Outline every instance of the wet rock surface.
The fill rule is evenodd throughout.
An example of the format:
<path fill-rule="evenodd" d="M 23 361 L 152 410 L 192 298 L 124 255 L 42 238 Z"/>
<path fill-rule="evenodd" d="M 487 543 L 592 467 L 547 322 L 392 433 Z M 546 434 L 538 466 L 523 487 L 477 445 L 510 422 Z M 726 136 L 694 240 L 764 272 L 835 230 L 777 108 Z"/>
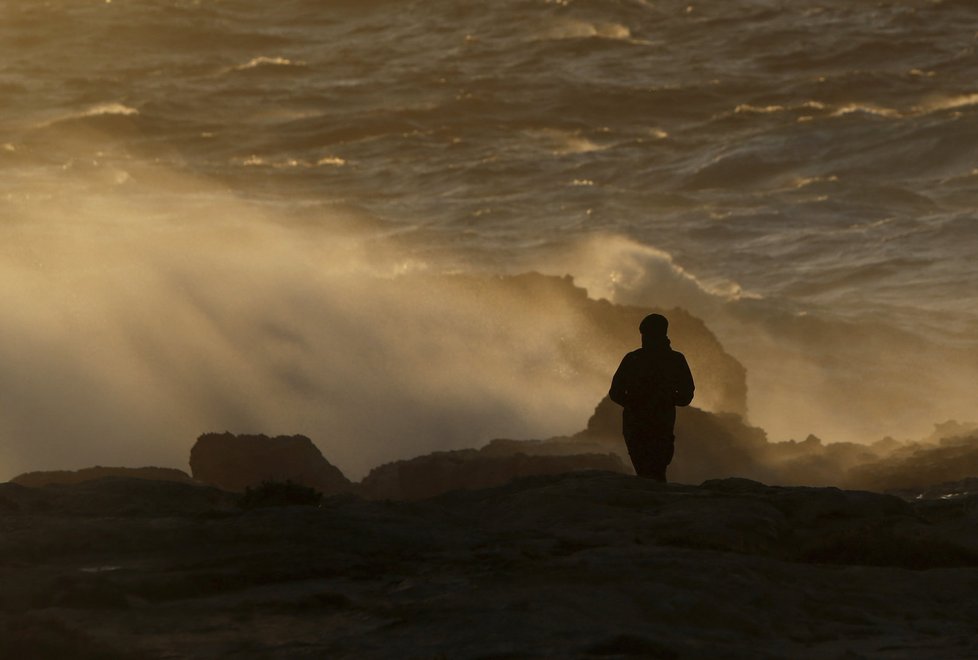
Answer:
<path fill-rule="evenodd" d="M 497 488 L 451 492 L 414 502 L 369 501 L 347 494 L 327 498 L 320 506 L 237 509 L 232 495 L 208 487 L 119 479 L 33 489 L 6 483 L 0 490 L 0 653 L 1 657 L 212 658 L 486 658 L 490 657 L 837 658 L 970 657 L 978 612 L 970 605 L 978 587 L 978 500 L 974 496 L 908 501 L 890 495 L 826 488 L 772 487 L 744 479 L 714 480 L 698 486 L 659 484 L 612 472 L 594 471 L 523 478 Z M 123 501 L 157 503 L 134 511 L 118 505 Z"/>

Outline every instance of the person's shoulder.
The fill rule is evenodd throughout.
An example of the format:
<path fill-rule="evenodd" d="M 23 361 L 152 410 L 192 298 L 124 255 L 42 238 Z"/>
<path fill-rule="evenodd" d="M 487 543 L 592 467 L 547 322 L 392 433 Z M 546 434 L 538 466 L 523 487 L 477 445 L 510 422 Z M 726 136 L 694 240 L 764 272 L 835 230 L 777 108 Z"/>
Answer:
<path fill-rule="evenodd" d="M 624 355 L 621 361 L 621 365 L 628 365 L 634 363 L 641 358 L 641 349 L 637 349 L 629 352 Z"/>
<path fill-rule="evenodd" d="M 685 361 L 685 355 L 681 352 L 674 349 L 670 349 L 673 359 L 677 360 L 681 360 Z"/>

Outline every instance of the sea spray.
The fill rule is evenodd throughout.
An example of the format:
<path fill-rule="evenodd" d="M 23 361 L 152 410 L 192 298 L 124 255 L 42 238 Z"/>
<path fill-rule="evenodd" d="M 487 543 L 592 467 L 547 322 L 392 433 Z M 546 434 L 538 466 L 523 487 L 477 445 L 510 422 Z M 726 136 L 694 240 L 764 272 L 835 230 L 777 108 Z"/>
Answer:
<path fill-rule="evenodd" d="M 94 463 L 183 465 L 190 440 L 206 430 L 307 434 L 348 473 L 357 476 L 381 462 L 429 451 L 471 446 L 499 436 L 540 437 L 578 431 L 606 390 L 608 379 L 632 331 L 601 334 L 579 311 L 585 294 L 558 280 L 507 284 L 497 278 L 453 276 L 410 257 L 396 242 L 358 227 L 356 218 L 323 217 L 319 226 L 295 226 L 268 207 L 243 202 L 201 181 L 181 183 L 196 194 L 168 197 L 162 211 L 151 166 L 141 164 L 139 180 L 104 194 L 77 195 L 84 184 L 68 174 L 63 181 L 75 204 L 69 213 L 62 200 L 31 205 L 30 212 L 3 227 L 5 255 L 0 280 L 10 311 L 3 317 L 0 435 L 6 439 L 3 460 L 11 473 L 37 467 L 78 467 Z M 733 410 L 744 403 L 724 404 L 716 387 L 705 392 L 703 401 Z M 180 176 L 160 171 L 158 177 L 173 184 Z M 735 374 L 730 387 L 743 386 Z"/>

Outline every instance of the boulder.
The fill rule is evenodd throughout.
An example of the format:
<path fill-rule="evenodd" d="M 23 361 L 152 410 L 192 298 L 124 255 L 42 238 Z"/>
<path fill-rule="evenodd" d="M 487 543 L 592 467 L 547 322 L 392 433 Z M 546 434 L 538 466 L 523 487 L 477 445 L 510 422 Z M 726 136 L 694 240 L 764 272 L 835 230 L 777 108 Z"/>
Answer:
<path fill-rule="evenodd" d="M 464 450 L 434 453 L 412 459 L 393 462 L 374 469 L 360 482 L 360 494 L 369 499 L 414 500 L 425 499 L 451 491 L 479 489 L 503 485 L 516 478 L 534 475 L 551 475 L 584 470 L 600 470 L 623 473 L 629 470 L 615 453 L 593 454 L 567 454 L 563 455 L 526 453 L 537 446 L 545 452 L 547 443 L 522 443 L 510 441 L 508 446 L 497 441 L 480 450 Z"/>
<path fill-rule="evenodd" d="M 30 487 L 12 483 L 0 484 L 0 514 L 39 514 L 69 516 L 115 517 L 140 516 L 144 517 L 196 515 L 222 513 L 233 509 L 236 497 L 228 492 L 192 481 L 188 476 L 186 481 L 149 479 L 140 477 L 107 476 L 100 478 L 70 483 L 49 483 L 41 487 Z M 120 537 L 118 548 L 123 548 L 127 540 Z"/>
<path fill-rule="evenodd" d="M 226 432 L 202 434 L 191 450 L 190 465 L 194 478 L 229 491 L 241 491 L 265 481 L 290 481 L 311 487 L 326 495 L 351 491 L 352 485 L 339 469 L 328 462 L 309 438 L 301 435 L 271 437 L 264 435 L 236 435 Z"/>
<path fill-rule="evenodd" d="M 114 477 L 130 479 L 141 479 L 157 481 L 171 481 L 185 483 L 190 483 L 194 480 L 181 470 L 171 468 L 149 467 L 133 468 L 95 466 L 73 471 L 41 471 L 24 473 L 12 479 L 10 482 L 29 487 L 41 487 L 52 484 L 65 485 L 76 484 L 108 477 Z"/>

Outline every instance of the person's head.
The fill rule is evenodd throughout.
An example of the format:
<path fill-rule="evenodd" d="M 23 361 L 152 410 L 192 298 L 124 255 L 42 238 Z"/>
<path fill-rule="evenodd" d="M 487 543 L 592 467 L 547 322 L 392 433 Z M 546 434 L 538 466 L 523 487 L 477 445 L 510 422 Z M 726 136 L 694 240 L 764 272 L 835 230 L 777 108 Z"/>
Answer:
<path fill-rule="evenodd" d="M 659 314 L 650 314 L 644 318 L 640 324 L 639 329 L 643 339 L 647 339 L 665 338 L 668 330 L 668 320 L 663 316 Z"/>

